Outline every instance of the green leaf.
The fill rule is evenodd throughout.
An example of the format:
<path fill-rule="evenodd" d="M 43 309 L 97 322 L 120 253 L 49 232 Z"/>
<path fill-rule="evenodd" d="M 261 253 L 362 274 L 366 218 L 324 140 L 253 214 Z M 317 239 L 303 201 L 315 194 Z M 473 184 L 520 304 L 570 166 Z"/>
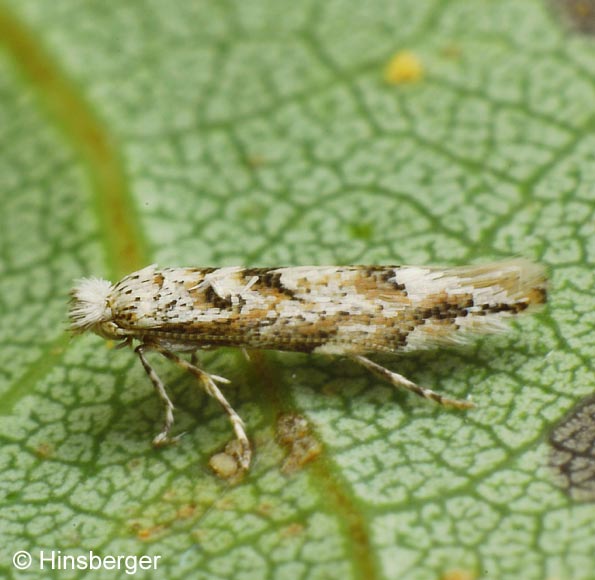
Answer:
<path fill-rule="evenodd" d="M 8 577 L 40 577 L 38 553 L 157 556 L 160 578 L 388 578 L 592 579 L 595 505 L 577 502 L 558 488 L 548 462 L 547 433 L 566 411 L 593 390 L 595 218 L 595 47 L 591 38 L 564 30 L 560 15 L 540 2 L 416 0 L 357 1 L 133 2 L 10 0 L 0 5 L 0 254 L 0 396 L 0 573 Z M 233 381 L 226 393 L 247 424 L 256 452 L 252 471 L 239 483 L 220 480 L 207 468 L 208 462 L 233 437 L 227 418 L 191 379 L 162 361 L 155 362 L 177 406 L 175 432 L 187 432 L 178 446 L 156 451 L 149 443 L 161 426 L 161 408 L 141 367 L 128 350 L 112 350 L 97 336 L 69 337 L 65 322 L 68 291 L 76 277 L 94 275 L 115 279 L 148 263 L 203 266 L 374 263 L 459 264 L 492 260 L 521 254 L 551 266 L 551 301 L 545 313 L 518 321 L 507 335 L 485 339 L 466 349 L 387 360 L 387 364 L 417 382 L 456 397 L 471 395 L 478 408 L 468 413 L 448 411 L 399 392 L 343 360 L 268 353 L 248 362 L 233 350 L 204 354 L 204 367 Z M 287 450 L 275 441 L 277 419 L 288 412 L 306 418 L 323 453 L 289 474 L 281 472 Z M 422 74 L 407 83 L 384 81 L 386 63 L 402 50 L 418 58 Z M 35 558 L 29 572 L 16 572 L 11 557 L 23 549 Z M 60 578 L 85 578 L 89 571 L 60 571 Z M 135 577 L 156 577 L 149 569 Z"/>

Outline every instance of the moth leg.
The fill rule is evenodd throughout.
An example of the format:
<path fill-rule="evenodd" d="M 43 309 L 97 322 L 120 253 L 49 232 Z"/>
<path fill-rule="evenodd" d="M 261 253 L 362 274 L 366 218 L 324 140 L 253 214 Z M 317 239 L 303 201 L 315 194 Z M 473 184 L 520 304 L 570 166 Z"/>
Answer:
<path fill-rule="evenodd" d="M 200 382 L 207 393 L 218 401 L 228 415 L 240 447 L 237 458 L 241 468 L 247 470 L 250 464 L 252 451 L 250 443 L 246 433 L 243 421 L 226 399 L 215 383 L 215 381 L 229 383 L 228 380 L 216 375 L 212 375 L 183 359 L 172 352 L 156 345 L 151 345 L 150 348 L 157 351 L 180 367 L 194 375 Z"/>
<path fill-rule="evenodd" d="M 215 382 L 223 384 L 231 384 L 231 381 L 230 381 L 224 377 L 210 373 L 210 376 Z M 196 367 L 198 366 L 198 361 L 197 350 L 192 351 L 190 359 L 190 364 Z"/>
<path fill-rule="evenodd" d="M 140 345 L 134 349 L 142 364 L 154 387 L 156 392 L 160 399 L 164 408 L 165 417 L 164 422 L 163 431 L 154 438 L 152 444 L 157 447 L 163 446 L 177 442 L 182 435 L 171 438 L 169 435 L 174 422 L 174 418 L 173 414 L 174 406 L 168 396 L 164 385 L 160 378 L 147 359 L 144 354 L 147 349 L 146 345 Z"/>
<path fill-rule="evenodd" d="M 429 389 L 419 386 L 398 373 L 393 372 L 389 370 L 361 355 L 354 355 L 349 357 L 375 374 L 397 387 L 403 388 L 421 397 L 432 400 L 444 406 L 460 409 L 467 409 L 475 406 L 472 402 L 445 397 Z"/>

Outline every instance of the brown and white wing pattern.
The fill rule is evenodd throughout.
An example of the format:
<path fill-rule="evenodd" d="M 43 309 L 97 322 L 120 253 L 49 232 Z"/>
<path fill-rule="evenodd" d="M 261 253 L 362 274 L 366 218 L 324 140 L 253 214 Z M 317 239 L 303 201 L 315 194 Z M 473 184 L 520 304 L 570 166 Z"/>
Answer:
<path fill-rule="evenodd" d="M 226 346 L 335 354 L 356 354 L 418 350 L 465 342 L 472 334 L 500 331 L 505 320 L 545 301 L 545 277 L 541 268 L 522 259 L 488 265 L 443 269 L 412 266 L 371 266 L 259 268 L 236 267 L 212 269 L 150 267 L 128 276 L 114 286 L 109 299 L 114 323 L 128 335 L 171 345 Z"/>

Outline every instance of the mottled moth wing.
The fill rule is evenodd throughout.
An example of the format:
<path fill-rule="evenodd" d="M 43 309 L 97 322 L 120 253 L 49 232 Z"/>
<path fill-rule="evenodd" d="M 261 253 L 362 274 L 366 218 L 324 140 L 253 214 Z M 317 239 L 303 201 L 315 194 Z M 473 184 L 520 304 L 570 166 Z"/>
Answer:
<path fill-rule="evenodd" d="M 464 342 L 472 334 L 502 330 L 504 319 L 545 301 L 545 275 L 542 268 L 524 260 L 513 260 L 489 265 L 445 269 L 408 266 L 372 266 L 260 268 L 235 267 L 215 269 L 150 267 L 128 276 L 116 284 L 111 294 L 112 320 L 129 335 L 185 350 L 203 347 L 230 346 L 334 354 L 357 354 L 408 351 Z"/>

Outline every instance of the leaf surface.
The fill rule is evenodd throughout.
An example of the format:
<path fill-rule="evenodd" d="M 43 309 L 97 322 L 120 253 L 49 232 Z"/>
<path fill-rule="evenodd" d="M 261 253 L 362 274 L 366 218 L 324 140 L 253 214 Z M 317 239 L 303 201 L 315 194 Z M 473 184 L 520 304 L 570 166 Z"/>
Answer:
<path fill-rule="evenodd" d="M 575 502 L 556 486 L 548 462 L 547 433 L 568 409 L 593 390 L 595 218 L 595 47 L 590 37 L 565 31 L 559 15 L 540 2 L 388 1 L 127 2 L 11 0 L 0 5 L 0 197 L 0 308 L 4 319 L 0 332 L 0 571 L 7 576 L 36 577 L 40 569 L 16 573 L 11 562 L 15 551 L 61 550 L 64 554 L 159 555 L 158 575 L 171 578 L 399 578 L 404 580 L 459 577 L 590 579 L 594 573 L 595 506 Z M 162 361 L 154 361 L 176 404 L 176 432 L 187 432 L 178 446 L 156 451 L 149 444 L 161 425 L 161 409 L 139 364 L 128 350 L 115 350 L 94 335 L 70 339 L 65 326 L 67 295 L 74 279 L 87 274 L 115 279 L 145 265 L 248 266 L 366 263 L 462 264 L 503 258 L 521 254 L 551 266 L 551 299 L 546 312 L 517 322 L 506 335 L 487 338 L 465 349 L 387 360 L 387 364 L 417 382 L 456 397 L 471 395 L 478 408 L 468 413 L 446 411 L 394 390 L 345 361 L 289 354 L 258 354 L 251 363 L 232 350 L 204 354 L 204 367 L 233 381 L 225 392 L 246 423 L 257 453 L 252 470 L 239 485 L 220 480 L 207 469 L 208 460 L 232 438 L 225 414 L 191 380 Z M 319 458 L 288 476 L 280 472 L 286 450 L 275 442 L 275 423 L 283 412 L 306 417 L 323 449 Z M 424 69 L 414 82 L 391 85 L 382 76 L 387 62 L 402 49 L 414 53 Z M 89 572 L 73 570 L 63 577 L 83 578 Z"/>

